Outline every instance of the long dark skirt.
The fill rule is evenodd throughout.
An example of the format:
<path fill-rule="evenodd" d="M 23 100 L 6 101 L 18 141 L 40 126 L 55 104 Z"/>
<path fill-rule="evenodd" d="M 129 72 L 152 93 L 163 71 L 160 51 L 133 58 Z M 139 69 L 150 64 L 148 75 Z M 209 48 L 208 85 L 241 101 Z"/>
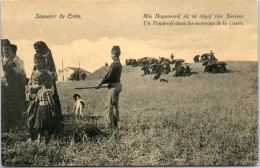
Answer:
<path fill-rule="evenodd" d="M 54 120 L 55 120 L 55 124 L 56 124 L 54 132 L 58 134 L 64 127 L 63 121 L 63 117 L 61 108 L 61 104 L 59 98 L 58 92 L 55 80 L 53 84 L 54 88 L 54 91 L 53 98 L 55 106 L 56 116 Z"/>
<path fill-rule="evenodd" d="M 13 102 L 8 94 L 7 89 L 7 88 L 2 86 L 1 89 L 1 106 L 2 104 L 1 113 L 1 126 L 2 132 L 7 131 L 8 131 L 15 126 L 15 109 L 11 107 L 13 106 L 17 106 L 17 104 L 12 104 Z"/>
<path fill-rule="evenodd" d="M 21 125 L 21 117 L 22 111 L 20 107 L 20 101 L 19 103 L 15 96 L 11 96 L 5 93 L 3 93 L 1 94 L 2 98 L 1 101 L 2 105 L 1 118 L 2 123 L 3 131 L 9 131 L 10 129 L 17 128 Z"/>
<path fill-rule="evenodd" d="M 31 101 L 28 108 L 27 113 L 27 125 L 29 129 L 31 136 L 32 139 L 36 139 L 37 137 L 36 133 L 40 133 L 44 131 L 48 131 L 51 135 L 55 129 L 56 129 L 57 125 L 55 122 L 57 115 L 56 116 L 55 106 L 52 93 L 51 92 L 47 92 L 46 94 L 45 92 L 43 99 L 45 100 L 39 100 L 39 98 L 37 94 L 34 99 L 34 100 Z"/>

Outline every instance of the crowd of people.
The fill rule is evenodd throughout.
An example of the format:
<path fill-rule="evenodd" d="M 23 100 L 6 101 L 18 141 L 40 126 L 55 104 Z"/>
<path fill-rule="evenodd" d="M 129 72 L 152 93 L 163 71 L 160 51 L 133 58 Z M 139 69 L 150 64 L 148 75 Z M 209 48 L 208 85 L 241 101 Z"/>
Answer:
<path fill-rule="evenodd" d="M 57 77 L 56 70 L 51 51 L 45 43 L 41 41 L 39 41 L 34 44 L 35 54 L 33 58 L 34 64 L 34 68 L 28 83 L 27 82 L 23 61 L 16 55 L 17 47 L 16 45 L 10 43 L 9 39 L 1 39 L 1 50 L 2 58 L 1 56 L 2 66 L 1 82 L 2 94 L 2 131 L 9 131 L 18 128 L 23 124 L 23 120 L 21 120 L 23 112 L 27 113 L 27 124 L 30 134 L 31 140 L 40 140 L 44 139 L 48 141 L 53 133 L 58 133 L 63 126 L 63 118 L 58 94 L 56 84 Z M 28 84 L 28 90 L 24 89 Z"/>
<path fill-rule="evenodd" d="M 183 76 L 181 77 L 190 76 L 191 74 L 191 70 L 188 64 L 184 65 L 186 66 L 182 65 L 182 62 L 177 62 L 175 65 L 175 75 L 173 76 L 178 77 L 179 77 Z"/>
<path fill-rule="evenodd" d="M 140 69 L 143 71 L 143 75 L 141 76 L 150 75 L 154 75 L 154 78 L 152 79 L 156 80 L 159 79 L 162 74 L 167 74 L 172 71 L 175 71 L 174 77 L 183 76 L 189 76 L 192 74 L 189 66 L 187 63 L 181 64 L 186 61 L 182 60 L 184 59 L 174 59 L 174 55 L 172 53 L 170 57 L 170 58 L 159 57 L 159 59 L 154 58 L 150 57 L 144 57 L 137 60 L 133 59 L 127 59 L 126 61 L 126 65 L 130 65 L 134 67 L 139 66 L 143 67 Z M 171 65 L 175 65 L 174 64 L 176 65 L 172 68 L 171 69 Z"/>
<path fill-rule="evenodd" d="M 193 59 L 195 63 L 202 62 L 209 60 L 216 60 L 217 62 L 217 59 L 211 49 L 210 53 L 202 54 L 201 56 L 197 55 L 193 58 Z"/>
<path fill-rule="evenodd" d="M 126 59 L 126 65 L 135 67 L 139 66 L 143 67 L 141 69 L 143 72 L 142 76 L 149 75 L 154 75 L 153 79 L 155 80 L 159 79 L 162 74 L 167 74 L 172 71 L 173 72 L 175 72 L 173 76 L 174 77 L 183 77 L 192 75 L 191 69 L 189 64 L 184 62 L 186 61 L 182 59 L 174 59 L 174 55 L 172 53 L 169 58 L 159 57 L 159 59 L 154 58 L 150 57 L 144 57 L 136 60 L 134 59 Z M 227 64 L 224 62 L 219 62 L 212 51 L 211 49 L 210 53 L 208 53 L 201 55 L 202 56 L 196 55 L 193 59 L 195 63 L 202 62 L 203 62 L 202 66 L 205 66 L 204 72 L 213 73 L 225 73 L 230 72 L 226 67 Z M 171 63 L 175 67 L 171 68 Z"/>

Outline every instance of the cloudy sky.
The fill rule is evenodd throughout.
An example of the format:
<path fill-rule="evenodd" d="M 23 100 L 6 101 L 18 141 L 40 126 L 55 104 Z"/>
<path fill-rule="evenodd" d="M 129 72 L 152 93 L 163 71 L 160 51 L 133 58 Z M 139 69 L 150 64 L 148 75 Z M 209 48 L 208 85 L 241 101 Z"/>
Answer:
<path fill-rule="evenodd" d="M 17 55 L 24 60 L 25 68 L 28 76 L 30 76 L 33 65 L 33 57 L 34 53 L 33 44 L 37 41 L 42 41 L 46 42 L 52 52 L 57 69 L 61 69 L 62 58 L 64 62 L 64 67 L 71 66 L 77 67 L 80 61 L 81 67 L 86 70 L 92 72 L 105 64 L 105 62 L 111 63 L 110 52 L 113 45 L 119 45 L 122 51 L 121 62 L 124 64 L 126 58 L 157 57 L 169 57 L 172 52 L 176 58 L 182 58 L 191 63 L 194 56 L 213 51 L 219 60 L 250 60 L 257 61 L 257 1 L 253 0 L 231 0 L 227 1 L 219 0 L 171 0 L 158 1 L 152 0 L 148 1 L 144 0 L 126 1 L 106 1 L 102 0 L 88 1 L 79 1 L 65 0 L 62 2 L 48 1 L 33 1 L 24 0 L 20 1 L 2 1 L 1 26 L 1 38 L 7 38 L 18 47 Z M 244 21 L 244 26 L 223 25 L 217 26 L 143 26 L 144 20 L 152 21 L 173 21 L 171 19 L 155 19 L 154 14 L 172 15 L 176 15 L 180 13 L 183 17 L 184 14 L 194 15 L 192 14 L 224 14 L 222 21 Z M 36 14 L 45 15 L 57 15 L 55 19 L 36 19 Z M 227 13 L 242 15 L 245 17 L 229 19 L 225 18 Z M 81 15 L 81 19 L 69 19 L 66 17 L 69 13 Z M 208 21 L 217 21 L 217 19 L 210 19 L 198 18 L 189 20 L 201 22 Z M 154 17 L 150 19 L 144 19 L 143 14 L 150 14 Z M 66 15 L 64 19 L 58 19 L 60 14 Z M 176 19 L 174 21 L 188 21 L 187 19 L 180 20 Z"/>

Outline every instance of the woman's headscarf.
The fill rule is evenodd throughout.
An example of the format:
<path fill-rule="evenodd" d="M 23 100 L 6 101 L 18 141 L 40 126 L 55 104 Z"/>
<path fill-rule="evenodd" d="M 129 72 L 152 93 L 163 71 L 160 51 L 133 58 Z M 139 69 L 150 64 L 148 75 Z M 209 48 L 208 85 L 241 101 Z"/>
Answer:
<path fill-rule="evenodd" d="M 34 47 L 36 50 L 37 48 L 40 54 L 44 54 L 47 53 L 47 52 L 49 49 L 45 42 L 41 41 L 37 41 L 39 42 L 34 43 Z"/>

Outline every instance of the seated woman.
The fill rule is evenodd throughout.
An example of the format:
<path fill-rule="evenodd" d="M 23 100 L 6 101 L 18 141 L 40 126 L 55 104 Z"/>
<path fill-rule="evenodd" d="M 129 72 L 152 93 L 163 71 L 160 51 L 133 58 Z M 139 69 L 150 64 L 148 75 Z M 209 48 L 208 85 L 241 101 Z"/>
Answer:
<path fill-rule="evenodd" d="M 32 73 L 31 78 L 28 85 L 29 87 L 29 94 L 30 104 L 27 110 L 27 125 L 29 129 L 32 141 L 38 139 L 41 143 L 43 136 L 47 143 L 56 126 L 54 121 L 56 116 L 55 104 L 53 98 L 53 83 L 51 75 L 47 71 L 44 67 L 45 59 L 40 55 L 35 53 L 34 59 L 35 69 Z"/>
<path fill-rule="evenodd" d="M 191 71 L 189 66 L 187 65 L 185 69 L 185 75 L 190 76 L 191 75 Z"/>
<path fill-rule="evenodd" d="M 177 66 L 176 70 L 175 68 L 176 71 L 174 76 L 177 77 L 181 76 L 185 76 L 184 71 L 185 73 L 185 69 L 184 66 L 178 65 L 180 66 Z"/>

